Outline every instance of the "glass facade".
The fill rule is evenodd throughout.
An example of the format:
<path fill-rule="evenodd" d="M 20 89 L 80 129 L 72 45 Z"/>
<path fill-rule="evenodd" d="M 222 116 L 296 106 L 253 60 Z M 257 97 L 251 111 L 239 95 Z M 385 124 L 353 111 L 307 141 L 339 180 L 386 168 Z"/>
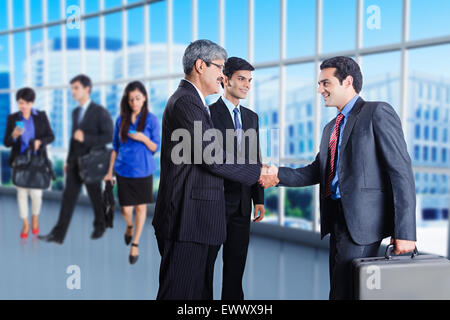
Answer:
<path fill-rule="evenodd" d="M 402 121 L 416 178 L 418 242 L 421 250 L 447 255 L 450 170 L 450 78 L 442 70 L 449 70 L 450 32 L 446 14 L 450 9 L 447 1 L 395 0 L 233 0 L 166 0 L 152 1 L 108 0 L 0 0 L 0 137 L 3 142 L 7 115 L 18 110 L 14 98 L 16 90 L 24 86 L 34 87 L 37 93 L 36 108 L 47 111 L 56 138 L 50 149 L 58 178 L 52 188 L 59 191 L 63 186 L 63 169 L 71 128 L 70 114 L 77 103 L 72 99 L 68 82 L 75 75 L 82 72 L 88 74 L 94 81 L 93 99 L 105 106 L 115 119 L 118 114 L 122 91 L 127 82 L 138 79 L 145 83 L 149 92 L 151 110 L 161 120 L 166 101 L 183 75 L 181 59 L 185 48 L 193 40 L 207 38 L 223 45 L 231 56 L 243 56 L 255 65 L 254 84 L 248 99 L 242 103 L 259 114 L 261 134 L 272 137 L 275 128 L 276 137 L 273 151 L 266 160 L 282 165 L 295 167 L 304 166 L 313 160 L 318 150 L 322 128 L 336 113 L 335 108 L 325 108 L 316 91 L 319 66 L 323 59 L 336 55 L 350 55 L 360 63 L 364 76 L 363 99 L 387 101 L 394 107 Z M 266 190 L 267 222 L 314 231 L 319 229 L 318 187 L 300 189 L 280 188 Z M 1 182 L 3 186 L 11 184 L 11 172 L 7 162 L 9 150 L 1 144 Z M 155 175 L 155 192 L 159 182 L 159 169 Z M 208 102 L 215 101 L 215 97 L 208 97 Z"/>

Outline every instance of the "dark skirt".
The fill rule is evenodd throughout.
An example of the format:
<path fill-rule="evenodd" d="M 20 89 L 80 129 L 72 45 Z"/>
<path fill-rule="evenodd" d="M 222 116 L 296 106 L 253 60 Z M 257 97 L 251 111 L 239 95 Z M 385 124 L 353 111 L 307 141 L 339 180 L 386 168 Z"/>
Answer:
<path fill-rule="evenodd" d="M 116 174 L 116 176 L 118 187 L 118 194 L 119 202 L 120 206 L 134 206 L 143 204 L 154 203 L 153 192 L 153 176 L 146 177 L 142 178 L 132 178 L 122 177 Z"/>

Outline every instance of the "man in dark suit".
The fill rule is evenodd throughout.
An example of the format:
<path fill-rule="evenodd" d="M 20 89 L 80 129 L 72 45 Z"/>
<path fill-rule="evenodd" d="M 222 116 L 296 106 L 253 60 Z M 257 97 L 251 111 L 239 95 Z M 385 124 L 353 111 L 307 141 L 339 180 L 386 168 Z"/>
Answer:
<path fill-rule="evenodd" d="M 387 102 L 365 102 L 358 94 L 362 87 L 362 75 L 359 67 L 355 61 L 347 57 L 335 57 L 321 63 L 318 93 L 322 95 L 327 107 L 336 106 L 339 114 L 324 127 L 319 153 L 313 163 L 305 167 L 296 169 L 271 167 L 270 172 L 272 176 L 264 176 L 261 182 L 266 188 L 279 182 L 283 186 L 296 187 L 320 184 L 321 236 L 330 233 L 330 299 L 353 299 L 351 261 L 356 258 L 376 256 L 382 239 L 389 236 L 395 247 L 395 255 L 414 251 L 416 238 L 415 209 L 415 186 L 411 162 L 404 137 L 400 120 L 395 111 Z"/>
<path fill-rule="evenodd" d="M 264 189 L 257 183 L 250 186 L 228 179 L 224 179 L 227 225 L 227 237 L 223 247 L 223 267 L 222 300 L 244 300 L 242 282 L 246 261 L 249 242 L 250 226 L 250 217 L 252 206 L 252 199 L 254 206 L 254 222 L 262 221 L 265 212 L 264 203 Z M 239 152 L 243 152 L 243 157 L 249 162 L 250 143 L 255 143 L 258 147 L 258 153 L 257 157 L 259 160 L 259 145 L 258 141 L 246 143 L 242 139 L 240 129 L 247 133 L 249 129 L 254 129 L 258 138 L 259 129 L 258 114 L 240 105 L 240 99 L 246 99 L 247 94 L 251 87 L 253 66 L 242 58 L 230 57 L 225 64 L 223 86 L 225 94 L 210 106 L 211 116 L 215 128 L 220 130 L 225 138 L 229 132 L 237 132 L 233 150 L 237 157 Z M 228 150 L 226 144 L 224 139 L 224 150 Z"/>
<path fill-rule="evenodd" d="M 62 199 L 62 203 L 57 224 L 48 235 L 39 238 L 49 242 L 54 242 L 62 244 L 66 235 L 70 222 L 83 182 L 79 175 L 78 157 L 88 154 L 91 148 L 104 146 L 112 141 L 113 131 L 113 123 L 109 112 L 103 107 L 91 101 L 90 96 L 92 85 L 90 78 L 84 75 L 78 75 L 70 81 L 73 98 L 81 105 L 72 111 L 72 137 L 70 144 L 69 152 L 65 168 L 66 176 L 66 181 Z M 95 216 L 94 225 L 94 230 L 91 236 L 92 239 L 97 239 L 102 236 L 106 228 L 105 219 L 102 208 L 101 182 L 91 184 L 85 184 L 90 199 L 93 206 Z"/>
<path fill-rule="evenodd" d="M 213 299 L 212 283 L 215 259 L 217 255 L 217 248 L 226 240 L 226 220 L 223 178 L 233 180 L 250 186 L 257 182 L 261 172 L 261 166 L 256 160 L 254 164 L 225 164 L 226 153 L 220 148 L 214 148 L 213 162 L 208 156 L 208 151 L 213 143 L 203 137 L 212 132 L 213 126 L 205 100 L 206 96 L 219 92 L 223 76 L 222 71 L 227 55 L 223 48 L 208 40 L 198 40 L 188 46 L 183 56 L 184 78 L 175 92 L 168 100 L 162 120 L 161 165 L 160 182 L 153 221 L 161 258 L 159 281 L 158 299 Z M 179 149 L 179 135 L 183 135 L 183 143 L 187 143 L 187 148 Z M 183 152 L 182 162 L 178 157 Z"/>

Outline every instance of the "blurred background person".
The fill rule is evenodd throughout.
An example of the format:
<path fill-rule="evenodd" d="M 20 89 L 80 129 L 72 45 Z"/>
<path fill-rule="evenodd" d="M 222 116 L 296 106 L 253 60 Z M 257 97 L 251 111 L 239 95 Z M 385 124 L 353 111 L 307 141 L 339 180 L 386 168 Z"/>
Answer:
<path fill-rule="evenodd" d="M 144 85 L 137 81 L 128 84 L 122 98 L 120 116 L 116 119 L 113 138 L 113 150 L 111 156 L 110 166 L 105 181 L 113 181 L 113 173 L 115 173 L 118 185 L 118 191 L 119 203 L 122 208 L 122 215 L 127 225 L 125 236 L 125 245 L 131 244 L 129 263 L 134 264 L 138 259 L 138 250 L 139 240 L 146 220 L 147 210 L 147 204 L 154 202 L 153 195 L 153 174 L 156 169 L 154 155 L 160 148 L 160 129 L 159 122 L 156 116 L 149 112 L 148 105 L 148 96 Z M 136 212 L 136 224 L 133 236 L 133 211 L 134 207 Z"/>
<path fill-rule="evenodd" d="M 94 148 L 98 148 L 106 145 L 112 141 L 113 129 L 113 123 L 109 112 L 102 106 L 97 104 L 91 100 L 92 82 L 88 76 L 82 74 L 75 77 L 70 81 L 72 96 L 80 105 L 72 111 L 72 135 L 67 159 L 65 168 L 66 176 L 65 186 L 62 197 L 61 207 L 57 223 L 50 233 L 45 236 L 40 236 L 40 240 L 62 244 L 65 238 L 75 207 L 82 185 L 85 184 L 90 200 L 93 206 L 95 218 L 94 223 L 94 230 L 91 235 L 91 239 L 99 239 L 104 234 L 106 227 L 105 216 L 102 207 L 102 202 L 101 181 L 93 183 L 84 183 L 80 176 L 79 158 L 88 154 Z"/>
<path fill-rule="evenodd" d="M 54 134 L 50 126 L 46 113 L 43 111 L 39 111 L 33 108 L 36 95 L 33 89 L 29 88 L 22 88 L 16 94 L 16 100 L 18 105 L 19 111 L 8 116 L 4 144 L 7 147 L 12 147 L 9 160 L 10 167 L 19 154 L 25 154 L 30 147 L 34 152 L 41 150 L 47 158 L 46 146 L 54 141 Z M 28 195 L 31 199 L 32 223 L 32 233 L 36 235 L 40 232 L 38 217 L 40 213 L 43 193 L 41 189 L 36 189 L 17 187 L 17 197 L 20 216 L 23 221 L 23 226 L 20 237 L 24 239 L 28 237 L 29 233 L 28 210 Z"/>

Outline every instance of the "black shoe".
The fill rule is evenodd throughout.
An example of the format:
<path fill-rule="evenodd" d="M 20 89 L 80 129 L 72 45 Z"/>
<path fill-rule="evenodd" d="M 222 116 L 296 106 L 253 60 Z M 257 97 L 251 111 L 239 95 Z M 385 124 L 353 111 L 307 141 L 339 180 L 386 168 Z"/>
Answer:
<path fill-rule="evenodd" d="M 48 242 L 54 242 L 58 244 L 62 244 L 63 242 L 63 240 L 57 237 L 56 237 L 52 232 L 47 235 L 38 235 L 38 239 Z"/>
<path fill-rule="evenodd" d="M 126 245 L 129 245 L 130 244 L 132 240 L 132 236 L 127 236 L 126 232 L 124 236 L 124 237 Z M 132 224 L 131 226 L 127 226 L 127 229 L 131 229 L 133 228 Z"/>
<path fill-rule="evenodd" d="M 100 229 L 95 229 L 92 234 L 91 237 L 91 239 L 97 239 L 101 238 L 104 233 L 106 229 L 104 228 Z"/>
<path fill-rule="evenodd" d="M 135 256 L 129 255 L 129 260 L 130 264 L 135 264 L 137 261 L 139 257 L 139 255 Z M 138 244 L 132 243 L 131 246 L 138 247 Z"/>

